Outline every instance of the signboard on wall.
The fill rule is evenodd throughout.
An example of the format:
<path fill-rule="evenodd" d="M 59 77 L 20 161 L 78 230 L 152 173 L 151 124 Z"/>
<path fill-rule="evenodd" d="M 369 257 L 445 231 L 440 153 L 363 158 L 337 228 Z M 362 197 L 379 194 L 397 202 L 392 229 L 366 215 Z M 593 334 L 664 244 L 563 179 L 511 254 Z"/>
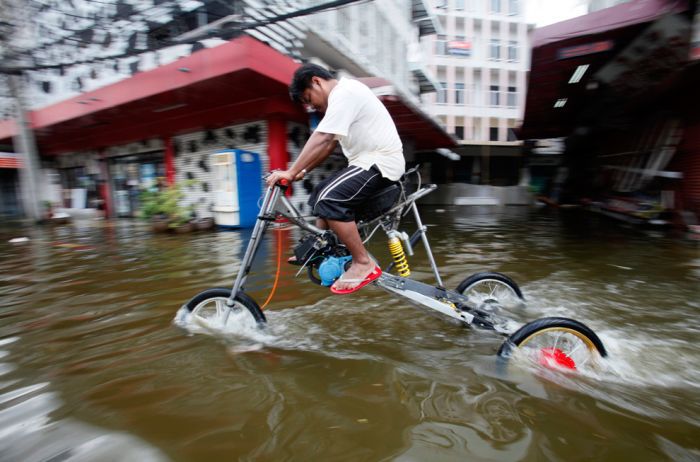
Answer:
<path fill-rule="evenodd" d="M 471 42 L 465 41 L 449 41 L 447 45 L 447 50 L 448 54 L 460 56 L 471 56 L 472 50 L 472 46 Z"/>
<path fill-rule="evenodd" d="M 608 51 L 612 49 L 614 45 L 613 40 L 602 40 L 604 41 L 599 41 L 561 48 L 557 50 L 557 59 L 561 60 L 583 56 Z"/>
<path fill-rule="evenodd" d="M 11 168 L 16 169 L 22 167 L 22 163 L 20 159 L 17 154 L 13 153 L 0 152 L 0 168 Z"/>

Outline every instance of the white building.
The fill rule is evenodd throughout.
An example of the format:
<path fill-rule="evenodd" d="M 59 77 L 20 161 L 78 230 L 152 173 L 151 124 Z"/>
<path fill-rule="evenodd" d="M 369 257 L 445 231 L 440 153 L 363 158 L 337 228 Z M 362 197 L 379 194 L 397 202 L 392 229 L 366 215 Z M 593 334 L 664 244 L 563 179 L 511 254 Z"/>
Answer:
<path fill-rule="evenodd" d="M 449 132 L 454 134 L 460 142 L 483 144 L 487 143 L 508 144 L 518 143 L 512 130 L 520 125 L 524 107 L 527 72 L 529 68 L 529 48 L 528 31 L 530 27 L 525 21 L 523 0 L 432 0 L 432 7 L 438 18 L 444 33 L 423 40 L 423 47 L 429 67 L 441 84 L 441 88 L 436 94 L 428 96 L 424 99 L 427 110 L 441 121 Z"/>

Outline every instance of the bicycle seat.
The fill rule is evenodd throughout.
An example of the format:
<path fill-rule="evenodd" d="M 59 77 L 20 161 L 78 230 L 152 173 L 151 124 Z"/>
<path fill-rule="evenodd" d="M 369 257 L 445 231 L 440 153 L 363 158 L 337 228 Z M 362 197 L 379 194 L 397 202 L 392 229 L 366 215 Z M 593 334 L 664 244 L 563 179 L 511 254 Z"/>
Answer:
<path fill-rule="evenodd" d="M 365 201 L 362 207 L 362 212 L 359 213 L 357 217 L 358 221 L 370 221 L 378 217 L 393 207 L 399 198 L 401 193 L 401 187 L 397 181 L 389 186 L 382 189 Z"/>

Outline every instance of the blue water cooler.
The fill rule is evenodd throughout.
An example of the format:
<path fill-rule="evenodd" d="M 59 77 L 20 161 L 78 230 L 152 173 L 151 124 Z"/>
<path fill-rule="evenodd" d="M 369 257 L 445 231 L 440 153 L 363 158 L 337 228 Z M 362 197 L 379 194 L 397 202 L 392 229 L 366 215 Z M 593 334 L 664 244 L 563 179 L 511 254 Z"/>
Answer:
<path fill-rule="evenodd" d="M 253 152 L 230 149 L 218 151 L 211 155 L 212 173 L 214 177 L 213 185 L 214 203 L 213 212 L 216 225 L 224 227 L 254 227 L 258 212 L 258 201 L 261 195 L 261 184 L 262 168 L 259 154 Z"/>

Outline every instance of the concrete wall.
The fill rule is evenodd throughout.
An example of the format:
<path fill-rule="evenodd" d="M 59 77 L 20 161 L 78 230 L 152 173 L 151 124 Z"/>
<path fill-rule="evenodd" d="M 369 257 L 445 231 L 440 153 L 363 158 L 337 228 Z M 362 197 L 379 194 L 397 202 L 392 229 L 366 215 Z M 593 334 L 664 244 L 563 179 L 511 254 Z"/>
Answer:
<path fill-rule="evenodd" d="M 533 201 L 531 194 L 526 186 L 509 186 L 501 187 L 485 185 L 477 185 L 462 183 L 447 184 L 439 185 L 438 189 L 425 197 L 420 201 L 422 204 L 445 205 L 491 205 L 495 206 L 512 205 L 530 205 Z"/>

